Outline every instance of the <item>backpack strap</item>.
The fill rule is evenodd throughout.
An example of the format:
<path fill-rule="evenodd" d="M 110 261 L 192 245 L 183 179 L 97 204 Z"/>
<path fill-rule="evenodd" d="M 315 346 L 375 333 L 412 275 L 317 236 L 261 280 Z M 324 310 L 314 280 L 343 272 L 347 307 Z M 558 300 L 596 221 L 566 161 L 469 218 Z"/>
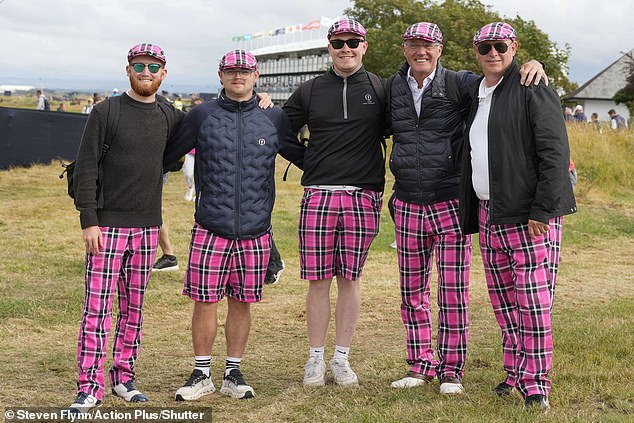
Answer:
<path fill-rule="evenodd" d="M 386 100 L 386 96 L 384 84 L 383 80 L 377 75 L 371 72 L 366 71 L 369 81 L 376 95 L 380 105 L 385 110 Z"/>
<path fill-rule="evenodd" d="M 166 98 L 162 96 L 157 94 L 156 97 L 158 106 L 161 110 L 165 116 L 167 121 L 168 129 L 167 140 L 171 137 L 174 128 L 174 124 L 176 120 L 176 114 L 175 110 L 173 106 Z"/>
<path fill-rule="evenodd" d="M 446 69 L 445 70 L 446 74 L 445 79 L 445 85 L 446 95 L 453 105 L 455 109 L 459 111 L 462 116 L 466 119 L 467 118 L 466 113 L 467 110 L 461 98 L 459 86 L 459 77 L 458 72 Z"/>
<path fill-rule="evenodd" d="M 101 154 L 98 163 L 98 180 L 99 184 L 98 191 L 97 207 L 98 209 L 102 208 L 104 203 L 103 194 L 103 190 L 101 184 L 103 180 L 103 168 L 102 164 L 107 154 L 118 129 L 120 113 L 120 96 L 112 96 L 108 98 L 109 104 L 104 142 L 102 146 Z"/>
<path fill-rule="evenodd" d="M 300 98 L 303 109 L 304 115 L 304 121 L 306 125 L 309 120 L 309 112 L 310 100 L 312 92 L 312 88 L 314 83 L 314 80 L 320 76 L 318 76 L 303 82 L 300 86 Z"/>
<path fill-rule="evenodd" d="M 386 90 L 385 81 L 381 79 L 378 75 L 368 71 L 366 71 L 369 81 L 375 93 L 380 106 L 383 112 L 383 120 L 385 123 L 386 112 L 388 109 L 389 100 L 389 96 L 386 96 Z M 380 142 L 383 150 L 384 162 L 387 158 L 387 148 L 386 137 L 387 129 L 384 124 L 383 135 Z M 387 82 L 391 84 L 391 79 L 388 79 Z M 391 93 L 391 87 L 390 90 Z"/>

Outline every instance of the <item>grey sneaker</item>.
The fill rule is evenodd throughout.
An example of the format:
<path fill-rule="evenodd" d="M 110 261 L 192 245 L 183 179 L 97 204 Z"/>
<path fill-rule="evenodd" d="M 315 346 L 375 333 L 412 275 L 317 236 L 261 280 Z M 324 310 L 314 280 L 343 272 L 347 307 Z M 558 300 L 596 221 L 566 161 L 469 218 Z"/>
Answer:
<path fill-rule="evenodd" d="M 179 270 L 179 268 L 176 257 L 172 255 L 164 255 L 158 259 L 152 268 L 152 272 L 175 271 Z"/>
<path fill-rule="evenodd" d="M 305 366 L 305 371 L 303 383 L 306 386 L 321 386 L 325 385 L 326 365 L 325 361 L 314 357 L 310 357 L 307 362 Z"/>
<path fill-rule="evenodd" d="M 71 414 L 83 414 L 88 412 L 92 409 L 101 406 L 102 401 L 97 399 L 92 395 L 88 394 L 84 392 L 79 392 L 74 402 L 70 405 L 69 410 Z"/>
<path fill-rule="evenodd" d="M 349 386 L 358 385 L 358 378 L 355 372 L 351 368 L 348 360 L 337 360 L 333 359 L 330 364 L 334 379 L 335 383 L 341 386 Z"/>
<path fill-rule="evenodd" d="M 142 393 L 137 389 L 133 380 L 129 380 L 125 383 L 119 384 L 112 388 L 112 393 L 116 396 L 124 399 L 125 401 L 134 403 L 139 402 L 148 402 L 149 400 L 147 396 Z"/>
<path fill-rule="evenodd" d="M 211 394 L 216 390 L 211 378 L 198 369 L 194 369 L 186 383 L 182 387 L 177 390 L 175 398 L 176 401 L 188 401 L 195 400 L 205 395 Z"/>
<path fill-rule="evenodd" d="M 244 399 L 253 398 L 255 395 L 253 388 L 246 383 L 240 370 L 238 369 L 234 369 L 230 371 L 229 375 L 225 375 L 223 381 L 220 393 L 239 399 Z"/>

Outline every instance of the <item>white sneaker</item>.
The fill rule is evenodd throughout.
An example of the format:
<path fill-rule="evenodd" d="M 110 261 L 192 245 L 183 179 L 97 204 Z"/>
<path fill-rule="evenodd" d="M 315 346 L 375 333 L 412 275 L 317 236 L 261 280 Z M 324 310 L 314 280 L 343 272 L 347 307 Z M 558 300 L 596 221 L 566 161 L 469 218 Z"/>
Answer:
<path fill-rule="evenodd" d="M 324 360 L 321 358 L 310 357 L 307 362 L 305 366 L 305 373 L 303 383 L 306 386 L 321 386 L 325 385 L 326 364 Z"/>
<path fill-rule="evenodd" d="M 432 376 L 416 373 L 410 371 L 406 376 L 398 380 L 391 383 L 391 388 L 402 389 L 415 387 L 429 383 L 433 380 Z"/>
<path fill-rule="evenodd" d="M 337 360 L 333 359 L 330 364 L 334 379 L 335 383 L 341 386 L 347 386 L 358 385 L 358 378 L 355 372 L 351 368 L 348 360 L 344 360 L 340 359 Z"/>
<path fill-rule="evenodd" d="M 446 395 L 460 395 L 465 394 L 464 388 L 459 379 L 452 377 L 443 377 L 441 380 L 440 389 L 440 393 Z"/>
<path fill-rule="evenodd" d="M 215 387 L 210 377 L 206 375 L 199 369 L 194 369 L 186 383 L 182 387 L 177 390 L 175 397 L 175 401 L 188 401 L 195 400 L 203 396 L 215 392 Z"/>
<path fill-rule="evenodd" d="M 253 388 L 246 383 L 240 370 L 238 369 L 232 369 L 228 375 L 225 375 L 223 381 L 220 393 L 226 395 L 239 399 L 246 399 L 256 397 Z"/>

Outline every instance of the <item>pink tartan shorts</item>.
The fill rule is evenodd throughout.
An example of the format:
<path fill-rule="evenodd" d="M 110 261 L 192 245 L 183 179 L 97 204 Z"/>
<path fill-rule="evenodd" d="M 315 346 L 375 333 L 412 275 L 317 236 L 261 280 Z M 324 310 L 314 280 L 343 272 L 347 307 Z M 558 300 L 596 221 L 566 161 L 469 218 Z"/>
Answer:
<path fill-rule="evenodd" d="M 300 205 L 299 239 L 300 261 L 300 278 L 308 280 L 320 280 L 341 276 L 350 280 L 356 280 L 360 278 L 372 241 L 378 235 L 382 202 L 382 193 L 369 190 L 344 190 L 334 191 L 306 188 Z"/>
<path fill-rule="evenodd" d="M 189 261 L 185 276 L 184 287 L 182 294 L 197 302 L 218 302 L 226 295 L 239 301 L 248 303 L 262 301 L 262 289 L 270 254 L 270 234 L 268 233 L 257 238 L 236 240 L 223 238 L 208 231 L 196 222 L 192 230 L 190 248 Z"/>

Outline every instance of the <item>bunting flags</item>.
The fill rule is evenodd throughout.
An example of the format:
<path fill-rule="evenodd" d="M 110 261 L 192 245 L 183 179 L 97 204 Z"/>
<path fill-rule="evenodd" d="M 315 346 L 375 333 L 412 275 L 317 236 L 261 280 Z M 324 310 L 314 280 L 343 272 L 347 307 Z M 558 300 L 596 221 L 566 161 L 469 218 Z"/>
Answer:
<path fill-rule="evenodd" d="M 315 20 L 311 21 L 306 24 L 301 24 L 291 25 L 273 30 L 251 33 L 232 37 L 232 41 L 237 42 L 261 38 L 265 35 L 270 37 L 303 31 L 318 29 L 321 27 L 329 27 L 337 18 L 330 18 L 322 16 L 320 20 Z"/>

